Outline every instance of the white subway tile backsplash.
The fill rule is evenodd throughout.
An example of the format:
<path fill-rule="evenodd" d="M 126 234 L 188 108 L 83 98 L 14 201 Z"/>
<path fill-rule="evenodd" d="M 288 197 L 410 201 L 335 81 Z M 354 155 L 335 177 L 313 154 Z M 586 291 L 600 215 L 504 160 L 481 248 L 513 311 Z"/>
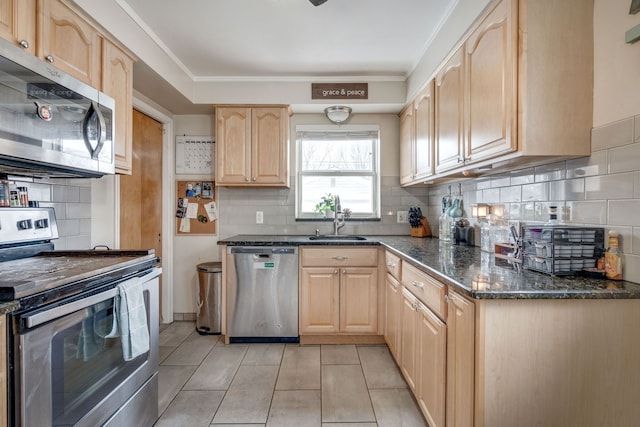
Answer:
<path fill-rule="evenodd" d="M 585 200 L 591 200 L 629 199 L 633 197 L 633 174 L 627 173 L 623 174 L 604 175 L 585 178 Z"/>
<path fill-rule="evenodd" d="M 551 163 L 546 165 L 535 167 L 535 182 L 542 182 L 554 180 L 564 179 L 566 176 L 566 164 L 563 160 L 562 162 Z"/>
<path fill-rule="evenodd" d="M 640 198 L 640 172 L 635 172 L 634 175 L 634 198 Z"/>
<path fill-rule="evenodd" d="M 639 224 L 640 200 L 638 199 L 633 199 L 631 200 L 613 200 L 609 201 L 609 212 L 607 224 L 612 227 L 615 226 L 633 226 Z"/>
<path fill-rule="evenodd" d="M 507 187 L 511 185 L 511 178 L 508 176 L 504 176 L 500 175 L 492 179 L 491 183 L 491 187 L 495 188 L 496 187 Z"/>
<path fill-rule="evenodd" d="M 571 179 L 567 180 L 553 181 L 549 183 L 549 198 L 553 200 L 585 200 L 585 184 L 584 179 Z"/>
<path fill-rule="evenodd" d="M 511 172 L 510 171 L 511 181 L 511 185 L 519 185 L 531 183 L 535 182 L 535 168 L 526 168 L 528 169 L 523 169 Z"/>
<path fill-rule="evenodd" d="M 634 254 L 636 254 L 640 255 L 640 227 L 633 227 L 632 236 L 632 250 Z"/>
<path fill-rule="evenodd" d="M 569 216 L 568 221 L 569 222 L 577 224 L 584 224 L 605 225 L 607 222 L 607 201 L 568 201 L 566 204 Z"/>
<path fill-rule="evenodd" d="M 513 186 L 511 187 L 504 187 L 500 188 L 500 202 L 503 203 L 522 202 L 522 186 Z"/>
<path fill-rule="evenodd" d="M 536 202 L 534 208 L 534 220 L 540 222 L 545 223 L 550 220 L 549 208 L 554 205 L 557 209 L 558 220 L 560 218 L 560 214 L 566 211 L 565 206 L 565 202 L 561 201 L 550 201 L 548 202 Z"/>
<path fill-rule="evenodd" d="M 629 144 L 634 141 L 634 118 L 630 117 L 619 121 L 592 129 L 591 142 L 592 151 L 607 149 Z"/>
<path fill-rule="evenodd" d="M 498 188 L 492 188 L 490 189 L 486 189 L 482 191 L 482 203 L 486 203 L 491 204 L 500 202 L 500 189 Z"/>
<path fill-rule="evenodd" d="M 640 257 L 639 255 L 624 253 L 623 256 L 623 279 L 636 283 L 640 283 Z"/>
<path fill-rule="evenodd" d="M 522 201 L 541 201 L 548 200 L 548 183 L 542 182 L 543 183 L 528 184 L 522 186 Z"/>
<path fill-rule="evenodd" d="M 634 131 L 635 141 L 636 143 L 640 142 L 640 115 L 636 116 L 635 115 L 634 126 Z"/>
<path fill-rule="evenodd" d="M 608 166 L 609 173 L 628 172 L 637 170 L 640 164 L 640 144 L 631 144 L 624 146 L 615 148 L 608 151 Z"/>
<path fill-rule="evenodd" d="M 607 154 L 607 150 L 598 151 L 592 152 L 591 156 L 567 160 L 566 164 L 567 169 L 566 178 L 575 178 L 606 174 L 608 171 Z"/>

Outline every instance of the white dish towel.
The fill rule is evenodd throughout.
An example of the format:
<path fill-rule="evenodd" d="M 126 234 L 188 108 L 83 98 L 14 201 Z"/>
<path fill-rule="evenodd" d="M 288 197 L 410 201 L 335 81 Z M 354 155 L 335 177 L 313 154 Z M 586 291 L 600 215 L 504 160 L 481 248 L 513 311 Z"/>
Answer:
<path fill-rule="evenodd" d="M 138 278 L 132 278 L 118 285 L 119 294 L 115 299 L 116 320 L 118 324 L 118 330 L 121 338 L 124 360 L 129 361 L 149 351 L 150 345 L 146 310 L 142 286 L 142 281 Z"/>

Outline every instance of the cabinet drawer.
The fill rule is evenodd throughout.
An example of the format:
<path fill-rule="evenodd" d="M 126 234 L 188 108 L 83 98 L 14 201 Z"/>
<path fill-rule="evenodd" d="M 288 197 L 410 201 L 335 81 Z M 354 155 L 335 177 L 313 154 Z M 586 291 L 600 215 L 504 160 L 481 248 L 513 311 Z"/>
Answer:
<path fill-rule="evenodd" d="M 363 267 L 370 266 L 372 267 L 377 266 L 377 261 L 378 257 L 377 253 L 378 249 L 374 247 L 364 248 L 359 248 L 335 246 L 328 247 L 326 246 L 321 248 L 305 247 L 301 248 L 301 266 L 308 267 L 320 266 L 325 267 L 337 267 L 356 266 Z"/>
<path fill-rule="evenodd" d="M 386 250 L 385 254 L 385 258 L 386 270 L 394 277 L 398 280 L 401 280 L 401 267 L 402 263 L 401 259 L 397 256 Z"/>
<path fill-rule="evenodd" d="M 402 277 L 402 283 L 405 288 L 409 290 L 428 307 L 442 319 L 446 321 L 446 311 L 445 298 L 447 287 L 443 284 L 409 264 L 405 262 L 401 265 Z"/>

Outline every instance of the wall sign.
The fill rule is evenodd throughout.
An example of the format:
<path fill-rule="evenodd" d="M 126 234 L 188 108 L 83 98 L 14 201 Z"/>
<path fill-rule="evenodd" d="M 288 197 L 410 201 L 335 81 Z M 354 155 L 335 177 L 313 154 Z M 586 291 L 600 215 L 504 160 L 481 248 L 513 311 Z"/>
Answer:
<path fill-rule="evenodd" d="M 368 83 L 311 83 L 312 99 L 368 99 Z"/>

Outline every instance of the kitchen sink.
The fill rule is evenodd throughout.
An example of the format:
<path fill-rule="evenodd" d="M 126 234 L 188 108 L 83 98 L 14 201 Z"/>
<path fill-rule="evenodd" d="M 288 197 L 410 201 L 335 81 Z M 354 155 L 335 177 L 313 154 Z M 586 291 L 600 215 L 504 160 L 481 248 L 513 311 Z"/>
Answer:
<path fill-rule="evenodd" d="M 366 240 L 366 237 L 350 235 L 322 235 L 318 236 L 312 236 L 308 238 L 311 240 L 340 240 L 357 241 L 361 241 Z"/>

